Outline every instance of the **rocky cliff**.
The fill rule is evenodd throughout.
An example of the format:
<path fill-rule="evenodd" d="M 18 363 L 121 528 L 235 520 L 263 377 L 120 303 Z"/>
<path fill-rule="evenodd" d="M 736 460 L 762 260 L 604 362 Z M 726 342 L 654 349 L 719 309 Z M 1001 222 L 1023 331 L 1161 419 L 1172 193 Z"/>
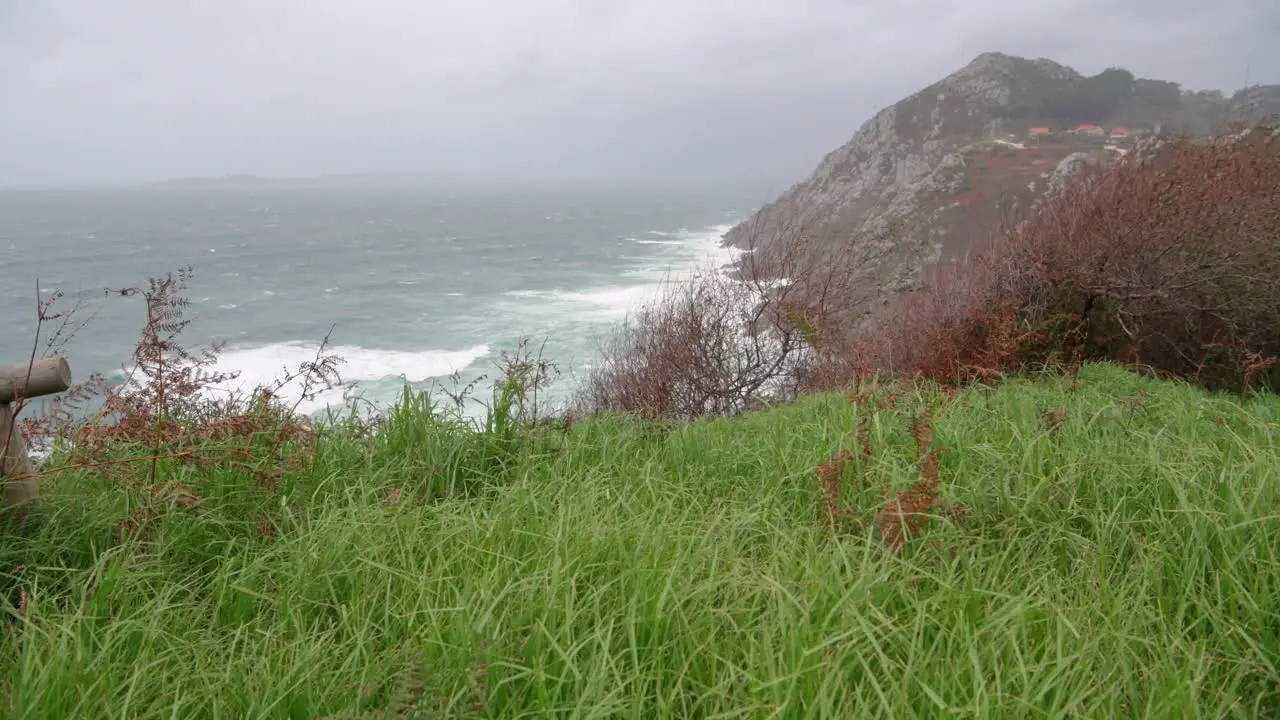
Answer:
<path fill-rule="evenodd" d="M 1135 78 L 1125 70 L 1110 69 L 1089 78 L 1052 60 L 1021 58 L 993 52 L 983 54 L 952 75 L 877 113 L 843 146 L 828 154 L 808 179 L 796 185 L 725 235 L 727 244 L 768 248 L 800 234 L 823 245 L 850 244 L 858 263 L 886 292 L 912 286 L 929 265 L 960 254 L 991 238 L 1009 206 L 1031 202 L 1076 167 L 1122 155 L 1133 136 L 1174 131 L 1203 135 L 1221 132 L 1229 122 L 1247 122 L 1280 110 L 1280 87 L 1255 87 L 1228 98 L 1220 93 L 1186 92 L 1173 83 Z M 1072 131 L 1087 123 L 1098 126 L 1092 133 Z"/>

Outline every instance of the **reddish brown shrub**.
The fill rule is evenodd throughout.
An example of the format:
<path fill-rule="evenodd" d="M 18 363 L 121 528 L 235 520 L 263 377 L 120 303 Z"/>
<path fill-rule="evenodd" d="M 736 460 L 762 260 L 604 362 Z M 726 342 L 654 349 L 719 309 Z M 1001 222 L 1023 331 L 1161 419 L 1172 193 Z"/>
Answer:
<path fill-rule="evenodd" d="M 1022 221 L 1006 228 L 993 251 L 940 273 L 925 290 L 901 298 L 852 343 L 874 367 L 953 384 L 1037 366 L 1069 368 L 1083 361 L 1135 362 L 1164 374 L 1190 379 L 1212 388 L 1243 388 L 1254 382 L 1274 387 L 1280 382 L 1280 294 L 1274 291 L 1275 278 L 1280 277 L 1280 141 L 1272 131 L 1257 129 L 1209 143 L 1176 138 L 1152 157 L 1134 153 L 1109 168 L 1085 171 Z"/>

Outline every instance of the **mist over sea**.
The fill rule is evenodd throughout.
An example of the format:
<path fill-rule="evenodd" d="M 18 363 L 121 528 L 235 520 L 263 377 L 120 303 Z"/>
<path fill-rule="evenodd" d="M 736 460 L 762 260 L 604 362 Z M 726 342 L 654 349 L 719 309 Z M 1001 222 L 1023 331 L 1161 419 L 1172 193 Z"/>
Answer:
<path fill-rule="evenodd" d="M 66 294 L 57 307 L 67 309 L 82 295 L 81 317 L 95 316 L 63 349 L 78 381 L 93 372 L 113 373 L 125 367 L 146 315 L 141 298 L 107 297 L 103 289 L 145 285 L 147 278 L 192 265 L 186 346 L 198 348 L 217 340 L 227 343 L 217 370 L 241 372 L 240 385 L 266 384 L 311 357 L 332 325 L 331 352 L 346 359 L 339 369 L 344 381 L 356 381 L 360 397 L 385 406 L 396 399 L 406 380 L 421 388 L 459 372 L 463 383 L 493 371 L 500 354 L 523 335 L 546 345 L 546 353 L 565 373 L 555 389 L 562 397 L 594 359 L 597 342 L 631 309 L 655 295 L 664 280 L 684 278 L 733 260 L 733 252 L 720 247 L 720 235 L 752 210 L 752 199 L 717 197 L 606 197 L 601 194 L 454 192 L 401 188 L 266 188 L 0 192 L 0 363 L 24 362 L 29 355 L 36 325 L 37 278 L 43 298 L 58 290 Z M 300 406 L 308 414 L 342 401 L 340 390 Z"/>

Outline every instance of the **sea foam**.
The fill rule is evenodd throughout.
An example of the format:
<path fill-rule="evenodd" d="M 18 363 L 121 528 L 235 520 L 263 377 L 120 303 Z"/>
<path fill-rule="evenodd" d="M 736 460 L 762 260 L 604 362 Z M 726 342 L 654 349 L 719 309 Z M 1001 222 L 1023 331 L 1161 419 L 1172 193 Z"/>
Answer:
<path fill-rule="evenodd" d="M 505 293 L 506 297 L 540 299 L 560 307 L 544 309 L 590 321 L 605 321 L 619 319 L 646 304 L 658 300 L 665 290 L 676 284 L 696 279 L 706 272 L 721 271 L 739 258 L 743 251 L 722 245 L 722 237 L 731 225 L 718 225 L 698 230 L 681 229 L 674 232 L 652 230 L 645 234 L 670 238 L 665 240 L 631 239 L 635 245 L 661 245 L 664 249 L 658 256 L 650 258 L 631 258 L 633 266 L 619 272 L 619 279 L 638 280 L 642 282 L 628 282 L 583 288 L 528 291 L 512 291 Z"/>
<path fill-rule="evenodd" d="M 373 349 L 350 345 L 338 345 L 325 348 L 325 355 L 337 356 L 343 360 L 336 368 L 344 384 L 400 379 L 413 383 L 446 377 L 464 370 L 490 353 L 489 345 L 480 345 L 457 351 L 442 350 L 404 351 Z M 320 348 L 317 343 L 297 342 L 284 342 L 255 347 L 233 347 L 223 350 L 213 370 L 219 373 L 238 373 L 237 377 L 215 388 L 215 392 L 243 391 L 262 386 L 271 387 L 297 370 L 303 363 L 314 361 Z M 313 398 L 300 401 L 304 389 L 301 380 L 296 380 L 280 388 L 280 398 L 291 406 L 298 402 L 297 412 L 309 415 L 331 406 L 340 406 L 343 402 L 343 388 L 337 388 L 319 393 Z"/>

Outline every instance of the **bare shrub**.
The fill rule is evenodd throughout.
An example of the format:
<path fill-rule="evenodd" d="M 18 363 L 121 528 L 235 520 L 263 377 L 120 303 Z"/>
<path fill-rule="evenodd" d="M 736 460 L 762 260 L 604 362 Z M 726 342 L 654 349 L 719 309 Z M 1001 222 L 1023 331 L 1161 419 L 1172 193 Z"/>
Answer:
<path fill-rule="evenodd" d="M 1035 366 L 1069 368 L 1081 362 L 1103 360 L 1135 363 L 1214 388 L 1244 388 L 1254 382 L 1275 386 L 1280 355 L 1280 295 L 1273 290 L 1280 269 L 1280 142 L 1270 130 L 1257 129 L 1208 143 L 1178 137 L 1152 157 L 1134 153 L 1109 168 L 1084 171 L 1027 217 L 1003 230 L 995 250 L 942 273 L 927 289 L 901 298 L 854 342 L 870 366 L 953 384 Z"/>
<path fill-rule="evenodd" d="M 695 280 L 669 283 L 660 297 L 627 317 L 600 350 L 598 362 L 583 382 L 574 404 L 584 412 L 625 412 L 652 418 L 680 419 L 738 414 L 767 402 L 791 399 L 799 392 L 829 334 L 852 311 L 854 297 L 870 297 L 859 286 L 851 253 L 844 247 L 833 252 L 818 245 L 800 229 L 760 245 L 760 234 L 751 234 L 733 273 L 710 269 Z"/>

